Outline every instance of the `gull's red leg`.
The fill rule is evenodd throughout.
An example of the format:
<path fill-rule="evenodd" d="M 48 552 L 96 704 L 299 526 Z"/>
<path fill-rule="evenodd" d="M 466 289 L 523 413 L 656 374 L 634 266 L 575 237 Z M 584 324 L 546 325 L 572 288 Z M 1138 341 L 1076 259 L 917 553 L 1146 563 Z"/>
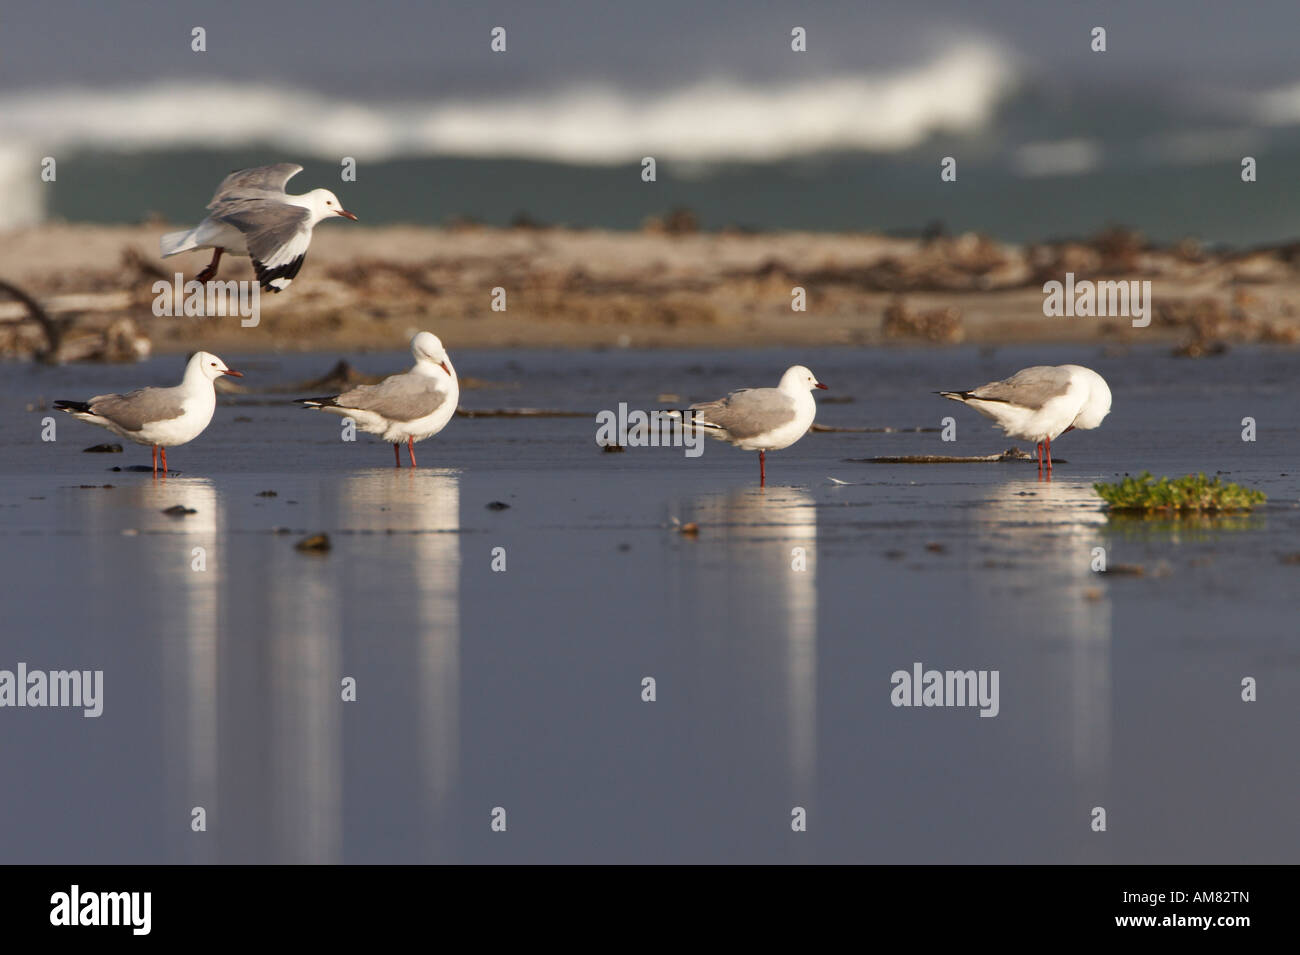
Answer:
<path fill-rule="evenodd" d="M 1043 444 L 1040 440 L 1036 446 L 1037 459 L 1038 469 L 1041 474 L 1043 467 Z"/>
<path fill-rule="evenodd" d="M 765 486 L 765 452 L 760 449 L 760 487 Z"/>
<path fill-rule="evenodd" d="M 152 445 L 152 464 L 154 477 L 157 473 L 158 463 L 158 445 Z"/>
<path fill-rule="evenodd" d="M 1051 448 L 1051 439 L 1049 437 L 1045 439 L 1046 447 L 1047 469 L 1050 473 L 1052 469 Z"/>
<path fill-rule="evenodd" d="M 394 449 L 395 461 L 395 467 L 400 468 L 400 455 L 399 451 L 400 447 L 400 443 L 396 442 L 393 445 Z"/>
<path fill-rule="evenodd" d="M 223 248 L 218 247 L 214 249 L 214 255 L 212 260 L 207 267 L 197 274 L 196 279 L 198 282 L 204 283 L 214 278 L 217 272 L 220 260 L 224 251 Z"/>
<path fill-rule="evenodd" d="M 413 437 L 408 435 L 408 449 L 411 465 L 413 468 L 417 466 L 413 450 Z"/>
<path fill-rule="evenodd" d="M 160 446 L 160 453 L 164 476 L 168 473 L 168 468 L 167 463 L 165 446 Z"/>

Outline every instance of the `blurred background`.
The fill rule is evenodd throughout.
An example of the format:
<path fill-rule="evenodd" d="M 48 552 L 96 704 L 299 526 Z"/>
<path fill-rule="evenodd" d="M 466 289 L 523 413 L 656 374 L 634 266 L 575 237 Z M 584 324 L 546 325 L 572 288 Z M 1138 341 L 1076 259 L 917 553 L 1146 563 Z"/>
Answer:
<path fill-rule="evenodd" d="M 1245 8 L 1168 0 L 1047 4 L 1010 0 L 763 5 L 663 0 L 651 8 L 591 0 L 553 3 L 345 2 L 114 3 L 10 1 L 0 23 L 0 227 L 59 220 L 129 224 L 153 215 L 180 222 L 193 218 L 224 171 L 289 158 L 309 166 L 303 180 L 337 181 L 341 156 L 360 164 L 347 201 L 364 211 L 365 224 L 528 223 L 631 230 L 675 207 L 688 207 L 701 228 L 857 230 L 911 234 L 941 227 L 1019 241 L 1088 235 L 1109 224 L 1129 225 L 1156 241 L 1257 244 L 1289 238 L 1300 204 L 1288 173 L 1300 151 L 1300 68 L 1294 56 L 1300 6 L 1268 3 Z M 938 164 L 945 155 L 958 159 L 958 182 L 941 183 Z M 36 173 L 43 156 L 58 159 L 58 180 L 45 184 Z M 1239 162 L 1248 155 L 1259 162 L 1258 182 L 1243 186 Z M 656 186 L 640 183 L 640 158 L 658 159 Z M 489 50 L 491 28 L 506 27 L 506 53 Z M 807 53 L 790 50 L 795 25 L 807 31 Z M 191 29 L 206 29 L 206 53 L 191 50 Z M 1106 52 L 1091 50 L 1095 26 L 1106 28 Z"/>
<path fill-rule="evenodd" d="M 1300 8 L 1279 4 L 1240 10 L 1180 2 L 1040 4 L 1011 0 L 762 5 L 666 0 L 649 10 L 591 0 L 552 3 L 292 2 L 62 4 L 19 2 L 6 5 L 0 51 L 0 278 L 29 296 L 0 295 L 0 355 L 131 360 L 156 351 L 401 348 L 417 328 L 434 326 L 455 347 L 710 347 L 1150 342 L 1196 358 L 1242 343 L 1300 343 L 1300 197 L 1288 173 L 1300 158 L 1300 71 L 1292 52 Z M 302 276 L 289 294 L 270 298 L 254 334 L 232 322 L 182 322 L 156 317 L 154 282 L 197 274 L 205 254 L 159 259 L 158 235 L 194 221 L 229 170 L 280 161 L 304 164 L 291 189 L 331 186 L 361 221 L 318 228 Z M 1073 278 L 1151 281 L 1150 326 L 1134 329 L 1125 315 L 1072 320 L 1044 316 L 1043 284 Z M 223 279 L 251 277 L 246 259 L 223 264 Z M 493 288 L 509 290 L 507 311 L 489 307 Z M 794 288 L 806 290 L 806 316 L 793 307 Z M 655 159 L 654 181 L 643 180 L 644 158 Z"/>

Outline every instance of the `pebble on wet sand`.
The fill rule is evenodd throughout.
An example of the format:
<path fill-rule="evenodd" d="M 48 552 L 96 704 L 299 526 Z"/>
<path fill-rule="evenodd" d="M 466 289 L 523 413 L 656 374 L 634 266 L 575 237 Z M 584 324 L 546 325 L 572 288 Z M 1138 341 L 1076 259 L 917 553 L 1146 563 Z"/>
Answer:
<path fill-rule="evenodd" d="M 295 545 L 295 549 L 301 552 L 314 553 L 321 553 L 328 552 L 331 548 L 331 543 L 327 534 L 322 533 L 309 536 L 299 541 Z"/>
<path fill-rule="evenodd" d="M 1110 575 L 1121 576 L 1132 576 L 1141 577 L 1146 575 L 1146 569 L 1143 565 L 1137 564 L 1115 564 L 1108 567 L 1103 573 Z"/>

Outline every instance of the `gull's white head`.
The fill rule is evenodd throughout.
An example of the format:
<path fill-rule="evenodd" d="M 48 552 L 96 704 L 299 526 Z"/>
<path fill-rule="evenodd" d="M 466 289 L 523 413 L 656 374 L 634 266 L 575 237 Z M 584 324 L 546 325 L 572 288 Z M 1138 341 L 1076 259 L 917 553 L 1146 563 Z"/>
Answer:
<path fill-rule="evenodd" d="M 432 333 L 425 331 L 416 334 L 412 340 L 411 345 L 412 353 L 418 363 L 429 363 L 440 366 L 448 375 L 454 375 L 451 366 L 449 357 L 439 338 Z"/>
<path fill-rule="evenodd" d="M 341 216 L 355 221 L 357 216 L 343 208 L 342 203 L 332 191 L 322 188 L 318 188 L 306 193 L 304 198 L 308 201 L 308 208 L 312 212 L 314 221 L 318 222 L 334 216 Z"/>
<path fill-rule="evenodd" d="M 1097 428 L 1110 411 L 1112 402 L 1111 392 L 1105 380 L 1096 372 L 1081 366 L 1075 366 L 1088 385 L 1088 396 L 1072 424 L 1074 428 L 1083 430 Z"/>
<path fill-rule="evenodd" d="M 228 375 L 236 377 L 243 377 L 242 373 L 231 369 L 219 357 L 207 352 L 200 351 L 194 354 L 187 363 L 186 377 L 197 373 L 207 380 L 212 381 L 223 375 Z"/>
<path fill-rule="evenodd" d="M 783 375 L 778 387 L 783 391 L 793 393 L 804 390 L 821 389 L 826 390 L 828 386 L 820 382 L 812 372 L 805 366 L 797 365 L 789 368 Z"/>

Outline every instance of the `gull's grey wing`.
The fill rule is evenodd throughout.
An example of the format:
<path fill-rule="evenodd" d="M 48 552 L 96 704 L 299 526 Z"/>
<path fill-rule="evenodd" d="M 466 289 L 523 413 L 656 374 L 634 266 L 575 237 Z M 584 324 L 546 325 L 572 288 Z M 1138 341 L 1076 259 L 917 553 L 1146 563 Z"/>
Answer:
<path fill-rule="evenodd" d="M 257 277 L 263 288 L 280 291 L 299 273 L 311 240 L 310 214 L 307 209 L 272 199 L 246 198 L 223 201 L 210 217 L 230 224 L 242 233 Z"/>
<path fill-rule="evenodd" d="M 287 181 L 303 170 L 300 165 L 292 163 L 279 163 L 266 166 L 243 169 L 232 172 L 221 182 L 207 208 L 212 211 L 225 201 L 244 198 L 271 198 L 284 195 Z"/>
<path fill-rule="evenodd" d="M 211 217 L 230 224 L 243 233 L 250 253 L 254 257 L 268 257 L 276 250 L 293 244 L 301 232 L 310 235 L 309 222 L 310 212 L 303 207 L 265 199 L 240 199 L 222 203 L 222 208 Z"/>
<path fill-rule="evenodd" d="M 1065 394 L 1070 387 L 1070 372 L 1066 369 L 1050 366 L 1035 366 L 1021 370 L 1007 379 L 987 384 L 968 392 L 962 393 L 965 397 L 970 397 L 1013 404 L 1033 410 L 1041 409 L 1047 401 Z"/>
<path fill-rule="evenodd" d="M 182 397 L 178 388 L 158 388 L 150 387 L 137 390 L 124 395 L 115 394 L 96 396 L 87 402 L 92 413 L 108 420 L 127 431 L 140 431 L 146 424 L 180 417 L 184 411 Z"/>
<path fill-rule="evenodd" d="M 796 415 L 794 402 L 777 388 L 736 390 L 721 400 L 690 405 L 700 424 L 712 425 L 725 430 L 731 437 L 741 439 L 751 438 L 793 421 Z"/>
<path fill-rule="evenodd" d="M 438 381 L 424 374 L 406 373 L 389 377 L 374 385 L 362 385 L 337 396 L 332 403 L 341 408 L 373 412 L 391 421 L 408 422 L 430 415 L 449 399 L 449 391 L 441 389 Z"/>

